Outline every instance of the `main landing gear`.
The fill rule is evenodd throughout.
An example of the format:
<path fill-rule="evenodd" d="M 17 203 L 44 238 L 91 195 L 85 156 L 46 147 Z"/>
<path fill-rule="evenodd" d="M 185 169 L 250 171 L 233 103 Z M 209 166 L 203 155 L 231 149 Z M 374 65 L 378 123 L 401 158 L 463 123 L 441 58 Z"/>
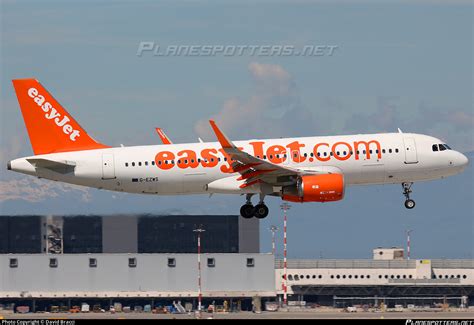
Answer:
<path fill-rule="evenodd" d="M 261 194 L 259 204 L 255 205 L 254 207 L 251 201 L 251 198 L 253 194 L 247 194 L 246 199 L 246 203 L 241 207 L 240 212 L 241 216 L 244 218 L 248 219 L 254 217 L 261 219 L 266 218 L 269 212 L 269 208 L 265 205 L 263 200 L 265 196 Z"/>
<path fill-rule="evenodd" d="M 407 209 L 413 209 L 415 206 L 415 201 L 411 199 L 410 198 L 410 193 L 412 192 L 411 188 L 413 184 L 413 182 L 407 183 L 409 182 L 404 182 L 403 184 L 402 182 L 403 192 L 404 197 L 405 195 L 406 200 L 404 204 Z"/>

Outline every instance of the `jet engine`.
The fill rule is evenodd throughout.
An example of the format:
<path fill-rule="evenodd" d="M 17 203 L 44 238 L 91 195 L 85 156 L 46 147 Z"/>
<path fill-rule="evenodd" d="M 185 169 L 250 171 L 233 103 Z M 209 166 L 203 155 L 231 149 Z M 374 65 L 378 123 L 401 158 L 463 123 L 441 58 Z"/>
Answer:
<path fill-rule="evenodd" d="M 345 187 L 343 174 L 333 174 L 306 175 L 299 176 L 295 185 L 283 187 L 281 195 L 283 200 L 293 202 L 322 202 L 337 201 L 343 199 Z"/>

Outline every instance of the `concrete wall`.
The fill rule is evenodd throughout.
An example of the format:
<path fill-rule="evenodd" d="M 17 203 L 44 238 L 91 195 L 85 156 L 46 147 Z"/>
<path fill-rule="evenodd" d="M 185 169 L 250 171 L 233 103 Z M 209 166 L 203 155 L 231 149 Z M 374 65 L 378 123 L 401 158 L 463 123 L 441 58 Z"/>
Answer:
<path fill-rule="evenodd" d="M 0 297 L 14 297 L 20 295 L 42 297 L 82 296 L 86 294 L 90 296 L 137 296 L 138 294 L 154 296 L 196 296 L 198 291 L 197 280 L 197 254 L 114 254 L 32 255 L 0 255 Z M 268 254 L 202 254 L 202 284 L 203 292 L 212 293 L 216 296 L 251 296 L 255 295 L 268 296 L 275 296 L 274 261 L 273 256 Z M 49 266 L 49 258 L 57 258 L 59 267 L 53 268 Z M 12 269 L 9 264 L 12 258 L 18 259 L 18 267 Z M 89 267 L 89 258 L 97 258 L 97 267 Z M 176 267 L 168 267 L 168 258 L 176 258 Z M 207 267 L 207 258 L 215 258 L 215 267 Z M 129 258 L 136 258 L 137 267 L 129 267 Z M 247 258 L 254 258 L 254 267 L 247 267 Z"/>

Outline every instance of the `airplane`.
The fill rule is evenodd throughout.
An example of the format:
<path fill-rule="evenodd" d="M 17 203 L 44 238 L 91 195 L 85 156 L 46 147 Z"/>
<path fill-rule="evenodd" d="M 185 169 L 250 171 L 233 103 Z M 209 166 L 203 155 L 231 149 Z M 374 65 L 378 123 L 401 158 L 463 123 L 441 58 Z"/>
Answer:
<path fill-rule="evenodd" d="M 34 155 L 8 161 L 8 170 L 51 180 L 112 191 L 161 195 L 212 194 L 217 193 L 245 195 L 246 199 L 239 212 L 243 218 L 265 218 L 270 212 L 263 199 L 267 196 L 275 196 L 290 202 L 327 202 L 338 201 L 344 198 L 346 187 L 353 185 L 402 184 L 405 206 L 409 210 L 415 207 L 415 201 L 410 197 L 413 182 L 441 179 L 462 172 L 468 164 L 467 157 L 436 138 L 427 135 L 404 132 L 367 134 L 231 141 L 213 120 L 208 121 L 218 141 L 208 142 L 120 147 L 110 147 L 99 142 L 89 135 L 36 79 L 18 79 L 13 82 Z M 258 204 L 254 206 L 251 199 L 255 195 L 259 196 Z"/>

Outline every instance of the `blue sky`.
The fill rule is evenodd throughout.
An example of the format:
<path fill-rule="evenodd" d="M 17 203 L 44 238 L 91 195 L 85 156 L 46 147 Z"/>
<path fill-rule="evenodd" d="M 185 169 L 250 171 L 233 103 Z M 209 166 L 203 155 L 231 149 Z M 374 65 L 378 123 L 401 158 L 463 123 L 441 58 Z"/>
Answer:
<path fill-rule="evenodd" d="M 153 127 L 161 126 L 175 142 L 194 142 L 199 135 L 206 140 L 213 140 L 205 121 L 214 116 L 233 139 L 394 131 L 399 127 L 406 132 L 426 133 L 441 138 L 462 152 L 474 151 L 473 78 L 473 10 L 471 1 L 345 1 L 226 1 L 186 1 L 182 2 L 116 1 L 112 3 L 95 1 L 3 1 L 1 5 L 1 69 L 0 162 L 3 167 L 9 159 L 32 154 L 11 83 L 13 78 L 35 77 L 42 82 L 91 135 L 109 145 L 159 143 Z M 414 254 L 423 257 L 467 257 L 474 253 L 473 199 L 472 170 L 447 180 L 415 185 L 416 209 L 405 211 L 399 186 L 351 187 L 345 201 L 328 205 L 312 204 L 295 206 L 291 212 L 290 257 L 369 257 L 371 247 L 404 244 L 404 228 L 413 227 Z M 237 213 L 243 198 L 222 196 L 150 197 L 82 189 L 36 180 L 0 169 L 0 213 L 5 214 L 37 213 L 41 214 L 142 212 Z M 334 45 L 338 47 L 332 56 L 272 56 L 156 57 L 136 54 L 140 41 L 152 41 L 163 46 L 176 45 Z M 271 214 L 262 224 L 262 250 L 270 250 L 269 224 L 280 224 L 279 199 L 268 198 Z"/>

